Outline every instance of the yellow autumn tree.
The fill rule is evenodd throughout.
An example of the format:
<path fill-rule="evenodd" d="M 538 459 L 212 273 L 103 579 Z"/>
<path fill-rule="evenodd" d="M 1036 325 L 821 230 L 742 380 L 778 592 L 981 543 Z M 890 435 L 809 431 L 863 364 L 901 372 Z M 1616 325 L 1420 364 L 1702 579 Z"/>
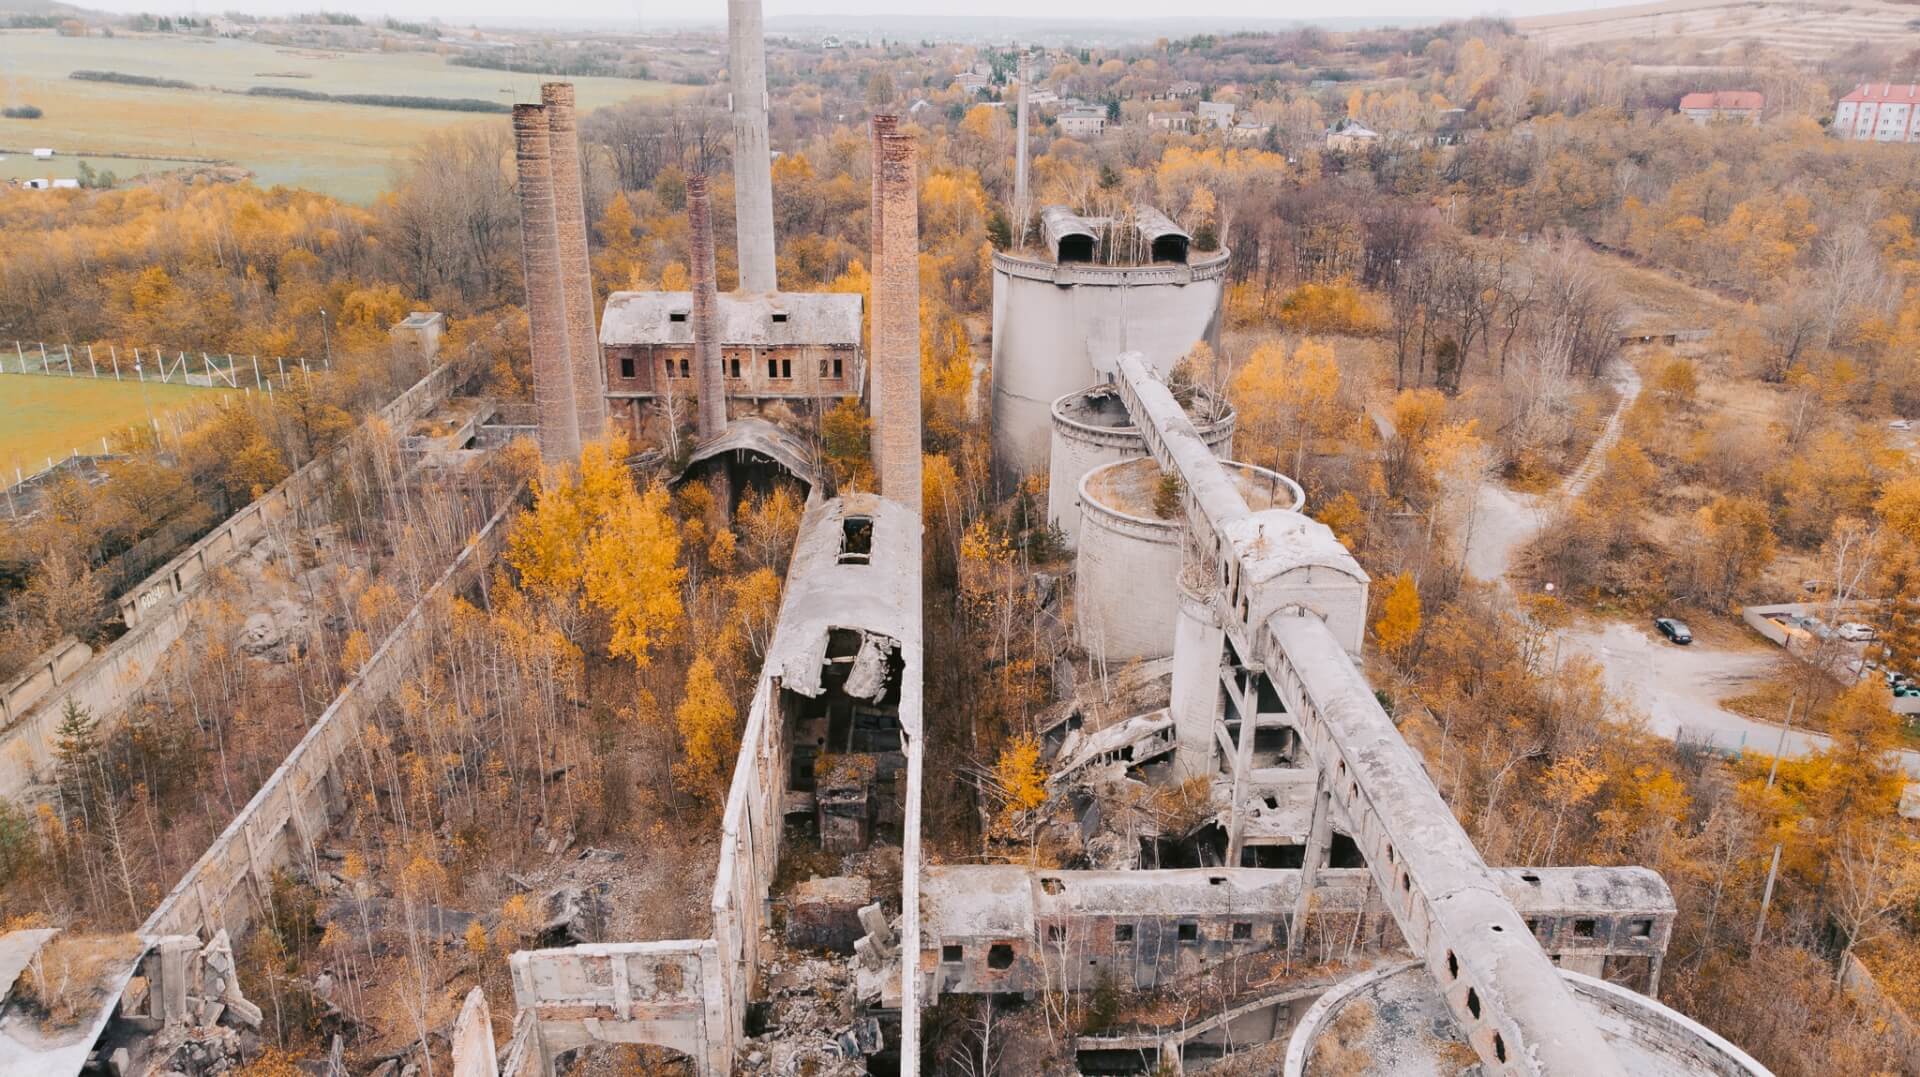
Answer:
<path fill-rule="evenodd" d="M 536 484 L 536 505 L 518 520 L 508 540 L 506 557 L 527 591 L 555 607 L 595 615 L 605 627 L 607 655 L 627 659 L 642 669 L 649 664 L 652 652 L 685 621 L 680 587 L 686 571 L 678 564 L 681 542 L 665 488 L 657 483 L 641 493 L 624 466 L 626 442 L 617 435 L 586 446 L 577 472 L 551 468 Z"/>
<path fill-rule="evenodd" d="M 1340 386 L 1340 371 L 1331 348 L 1310 340 L 1303 340 L 1290 353 L 1281 343 L 1263 343 L 1229 381 L 1228 396 L 1239 414 L 1239 428 L 1250 443 L 1249 459 L 1264 456 L 1274 461 L 1279 469 L 1299 477 L 1310 441 L 1333 433 L 1341 419 L 1335 406 Z"/>
<path fill-rule="evenodd" d="M 1040 743 L 1031 733 L 1023 733 L 1013 738 L 1001 752 L 994 766 L 995 778 L 1006 798 L 999 822 L 1002 830 L 1010 828 L 1014 817 L 1040 806 L 1046 799 L 1046 773 L 1040 762 Z"/>
<path fill-rule="evenodd" d="M 1411 646 L 1421 627 L 1421 603 L 1417 586 L 1410 572 L 1402 572 L 1393 578 L 1381 604 L 1380 613 L 1373 626 L 1376 642 L 1386 654 L 1397 659 Z"/>
<path fill-rule="evenodd" d="M 737 711 L 710 658 L 701 654 L 688 670 L 684 696 L 675 713 L 677 727 L 682 740 L 684 756 L 674 767 L 675 775 L 692 794 L 705 800 L 717 802 L 726 792 L 728 772 L 738 751 Z"/>

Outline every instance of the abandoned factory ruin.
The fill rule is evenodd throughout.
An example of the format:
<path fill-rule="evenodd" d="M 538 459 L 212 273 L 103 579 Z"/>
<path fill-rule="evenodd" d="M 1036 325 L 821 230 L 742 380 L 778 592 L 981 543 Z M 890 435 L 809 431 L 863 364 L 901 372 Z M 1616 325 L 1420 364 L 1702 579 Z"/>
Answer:
<path fill-rule="evenodd" d="M 1084 1074 L 1198 1072 L 1258 1049 L 1283 1074 L 1748 1075 L 1766 1072 L 1737 1047 L 1658 1001 L 1676 904 L 1660 875 L 1636 866 L 1517 867 L 1486 864 L 1373 691 L 1362 658 L 1372 581 L 1289 476 L 1234 459 L 1235 413 L 1219 393 L 1181 378 L 1176 366 L 1202 342 L 1219 345 L 1227 250 L 1202 250 L 1158 207 L 1093 218 L 1066 206 L 1027 207 L 1025 85 L 1017 115 L 1015 244 L 992 255 L 991 366 L 975 393 L 991 417 L 994 475 L 1009 486 L 1044 475 L 1044 513 L 1071 550 L 1071 578 L 1032 581 L 1068 668 L 1036 728 L 1046 785 L 1034 818 L 1071 867 L 934 858 L 922 798 L 932 733 L 952 717 L 927 705 L 924 634 L 919 163 L 908 117 L 872 120 L 870 294 L 782 292 L 777 281 L 760 0 L 730 0 L 730 96 L 739 289 L 720 292 L 708 176 L 689 176 L 689 291 L 614 291 L 596 317 L 572 86 L 554 82 L 511 114 L 526 287 L 528 415 L 465 395 L 437 357 L 436 316 L 422 312 L 394 333 L 424 371 L 381 428 L 417 487 L 462 489 L 456 538 L 423 603 L 482 600 L 519 493 L 480 490 L 473 469 L 529 434 L 547 466 L 577 466 L 584 448 L 615 431 L 677 483 L 713 482 L 730 511 L 748 494 L 788 483 L 806 498 L 725 797 L 705 914 L 685 937 L 620 938 L 621 911 L 655 899 L 631 886 L 559 888 L 545 945 L 508 954 L 511 990 L 472 988 L 448 1038 L 456 1077 L 549 1077 L 612 1045 L 648 1045 L 690 1074 L 917 1074 L 933 1014 L 975 1002 L 992 1010 L 1221 981 L 1231 1003 L 1202 1024 L 1074 1038 L 1072 1054 Z M 63 936 L 38 928 L 0 937 L 0 1074 L 223 1073 L 273 1002 L 242 993 L 237 972 L 272 898 L 274 874 L 336 871 L 322 853 L 357 809 L 346 793 L 370 714 L 439 647 L 418 609 L 397 620 L 343 691 L 135 935 L 101 942 L 80 986 L 82 1019 L 54 1028 L 18 985 Z M 319 476 L 303 471 L 127 599 L 123 642 L 10 697 L 1 792 L 21 797 L 49 780 L 56 722 L 70 698 L 112 724 L 159 653 L 183 638 L 186 605 L 209 573 L 314 518 Z M 820 418 L 850 401 L 870 417 L 870 489 L 840 488 L 820 457 Z M 492 1015 L 505 1011 L 513 1033 L 496 1043 Z M 592 858 L 554 835 L 556 857 Z"/>

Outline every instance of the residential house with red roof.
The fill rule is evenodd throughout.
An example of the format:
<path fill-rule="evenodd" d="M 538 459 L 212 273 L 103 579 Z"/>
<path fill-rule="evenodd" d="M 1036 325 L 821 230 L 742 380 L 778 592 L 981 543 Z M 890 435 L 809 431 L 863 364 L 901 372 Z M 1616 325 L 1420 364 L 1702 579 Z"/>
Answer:
<path fill-rule="evenodd" d="M 1710 91 L 1687 93 L 1679 102 L 1680 113 L 1700 125 L 1718 121 L 1744 122 L 1751 124 L 1759 124 L 1766 99 L 1760 91 L 1732 91 Z"/>
<path fill-rule="evenodd" d="M 1843 139 L 1909 143 L 1920 142 L 1920 85 L 1879 84 L 1862 84 L 1841 99 L 1837 106 L 1832 128 Z"/>

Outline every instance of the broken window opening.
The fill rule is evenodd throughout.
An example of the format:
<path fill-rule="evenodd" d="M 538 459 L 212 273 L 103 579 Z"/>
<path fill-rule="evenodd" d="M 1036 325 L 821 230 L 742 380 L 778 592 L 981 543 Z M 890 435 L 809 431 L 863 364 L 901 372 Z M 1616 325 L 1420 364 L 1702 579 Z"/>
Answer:
<path fill-rule="evenodd" d="M 742 369 L 741 360 L 736 356 L 729 359 L 730 367 L 730 373 L 733 378 L 738 379 L 742 376 Z"/>
<path fill-rule="evenodd" d="M 873 518 L 869 516 L 846 516 L 842 523 L 842 540 L 838 564 L 869 564 L 871 555 L 873 531 Z"/>
<path fill-rule="evenodd" d="M 688 313 L 685 311 L 673 311 L 669 313 L 669 321 L 672 323 L 685 323 L 688 319 Z"/>
<path fill-rule="evenodd" d="M 1054 924 L 1046 926 L 1046 940 L 1050 943 L 1064 943 L 1066 936 L 1066 929 L 1064 925 Z"/>
<path fill-rule="evenodd" d="M 790 359 L 780 359 L 780 377 L 785 380 L 790 380 L 792 376 L 792 364 Z"/>
<path fill-rule="evenodd" d="M 774 312 L 770 315 L 773 323 L 786 323 L 788 320 L 788 314 L 785 312 Z"/>
<path fill-rule="evenodd" d="M 1041 881 L 1042 891 L 1049 895 L 1057 895 L 1065 891 L 1064 881 L 1056 877 L 1043 877 Z"/>
<path fill-rule="evenodd" d="M 1575 920 L 1573 926 L 1573 933 L 1575 937 L 1592 939 L 1596 936 L 1597 923 L 1595 919 L 1584 918 Z"/>
<path fill-rule="evenodd" d="M 768 378 L 773 379 L 778 377 L 778 361 L 770 356 L 767 360 L 767 374 Z"/>
<path fill-rule="evenodd" d="M 631 379 L 635 377 L 635 364 L 632 355 L 622 355 L 619 359 L 620 376 L 624 379 Z"/>
<path fill-rule="evenodd" d="M 990 946 L 987 962 L 989 968 L 996 970 L 1005 970 L 1012 966 L 1014 957 L 1012 948 L 1010 944 L 999 943 Z"/>
<path fill-rule="evenodd" d="M 960 964 L 963 960 L 963 946 L 956 944 L 946 944 L 942 946 L 941 955 L 942 964 Z"/>
<path fill-rule="evenodd" d="M 1649 919 L 1639 919 L 1629 923 L 1629 936 L 1636 938 L 1650 938 L 1654 923 Z"/>
<path fill-rule="evenodd" d="M 1250 941 L 1253 937 L 1253 927 L 1251 923 L 1240 922 L 1232 924 L 1231 937 L 1233 941 Z"/>
<path fill-rule="evenodd" d="M 1114 928 L 1114 942 L 1119 943 L 1129 943 L 1134 941 L 1135 935 L 1134 924 L 1116 924 Z"/>
<path fill-rule="evenodd" d="M 690 366 L 688 358 L 681 358 L 679 362 L 679 376 L 685 378 L 690 376 Z"/>
<path fill-rule="evenodd" d="M 818 361 L 818 377 L 825 378 L 828 372 L 828 365 L 827 360 L 823 359 Z"/>
<path fill-rule="evenodd" d="M 831 367 L 832 371 L 832 377 L 838 379 L 843 377 L 843 359 L 835 357 L 832 361 Z"/>
<path fill-rule="evenodd" d="M 1186 922 L 1178 925 L 1178 941 L 1185 943 L 1198 941 L 1198 929 L 1196 923 Z"/>

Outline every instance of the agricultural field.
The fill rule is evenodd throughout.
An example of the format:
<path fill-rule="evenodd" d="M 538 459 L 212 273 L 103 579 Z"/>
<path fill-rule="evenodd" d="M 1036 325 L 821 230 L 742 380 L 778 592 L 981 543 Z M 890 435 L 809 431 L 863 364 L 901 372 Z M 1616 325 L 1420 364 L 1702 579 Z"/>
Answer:
<path fill-rule="evenodd" d="M 251 86 L 272 86 L 306 91 L 480 99 L 505 104 L 538 98 L 539 83 L 550 76 L 458 67 L 432 52 L 350 52 L 276 47 L 243 40 L 121 33 L 114 37 L 65 38 L 48 31 L 0 31 L 0 102 L 38 106 L 45 115 L 35 120 L 0 119 L 0 176 L 72 175 L 18 164 L 15 158 L 41 145 L 125 175 L 141 170 L 89 155 L 120 154 L 151 161 L 216 160 L 246 167 L 262 185 L 291 184 L 363 203 L 387 189 L 393 169 L 431 133 L 474 123 L 506 124 L 502 115 L 247 96 Z M 664 83 L 601 77 L 572 78 L 583 111 L 639 97 L 662 97 L 682 90 Z M 97 70 L 191 82 L 195 90 L 71 80 L 74 70 Z"/>
<path fill-rule="evenodd" d="M 1920 6 L 1875 0 L 1665 0 L 1658 2 L 1515 19 L 1516 28 L 1553 48 L 1605 43 L 1661 44 L 1699 50 L 1708 55 L 1724 53 L 1731 59 L 1740 45 L 1755 44 L 1774 49 L 1802 62 L 1816 62 L 1870 40 L 1896 54 L 1920 45 Z"/>
<path fill-rule="evenodd" d="M 193 167 L 200 162 L 170 158 L 140 157 L 89 157 L 59 156 L 49 159 L 36 159 L 26 153 L 11 152 L 0 155 L 0 181 L 46 178 L 78 178 L 83 161 L 97 172 L 111 172 L 121 180 L 147 174 L 167 172 Z"/>
<path fill-rule="evenodd" d="M 29 474 L 45 467 L 49 457 L 56 459 L 77 450 L 83 453 L 100 451 L 100 440 L 146 420 L 206 405 L 227 391 L 173 384 L 35 374 L 0 374 L 0 468 L 5 476 L 0 485 L 12 484 L 17 471 Z"/>

